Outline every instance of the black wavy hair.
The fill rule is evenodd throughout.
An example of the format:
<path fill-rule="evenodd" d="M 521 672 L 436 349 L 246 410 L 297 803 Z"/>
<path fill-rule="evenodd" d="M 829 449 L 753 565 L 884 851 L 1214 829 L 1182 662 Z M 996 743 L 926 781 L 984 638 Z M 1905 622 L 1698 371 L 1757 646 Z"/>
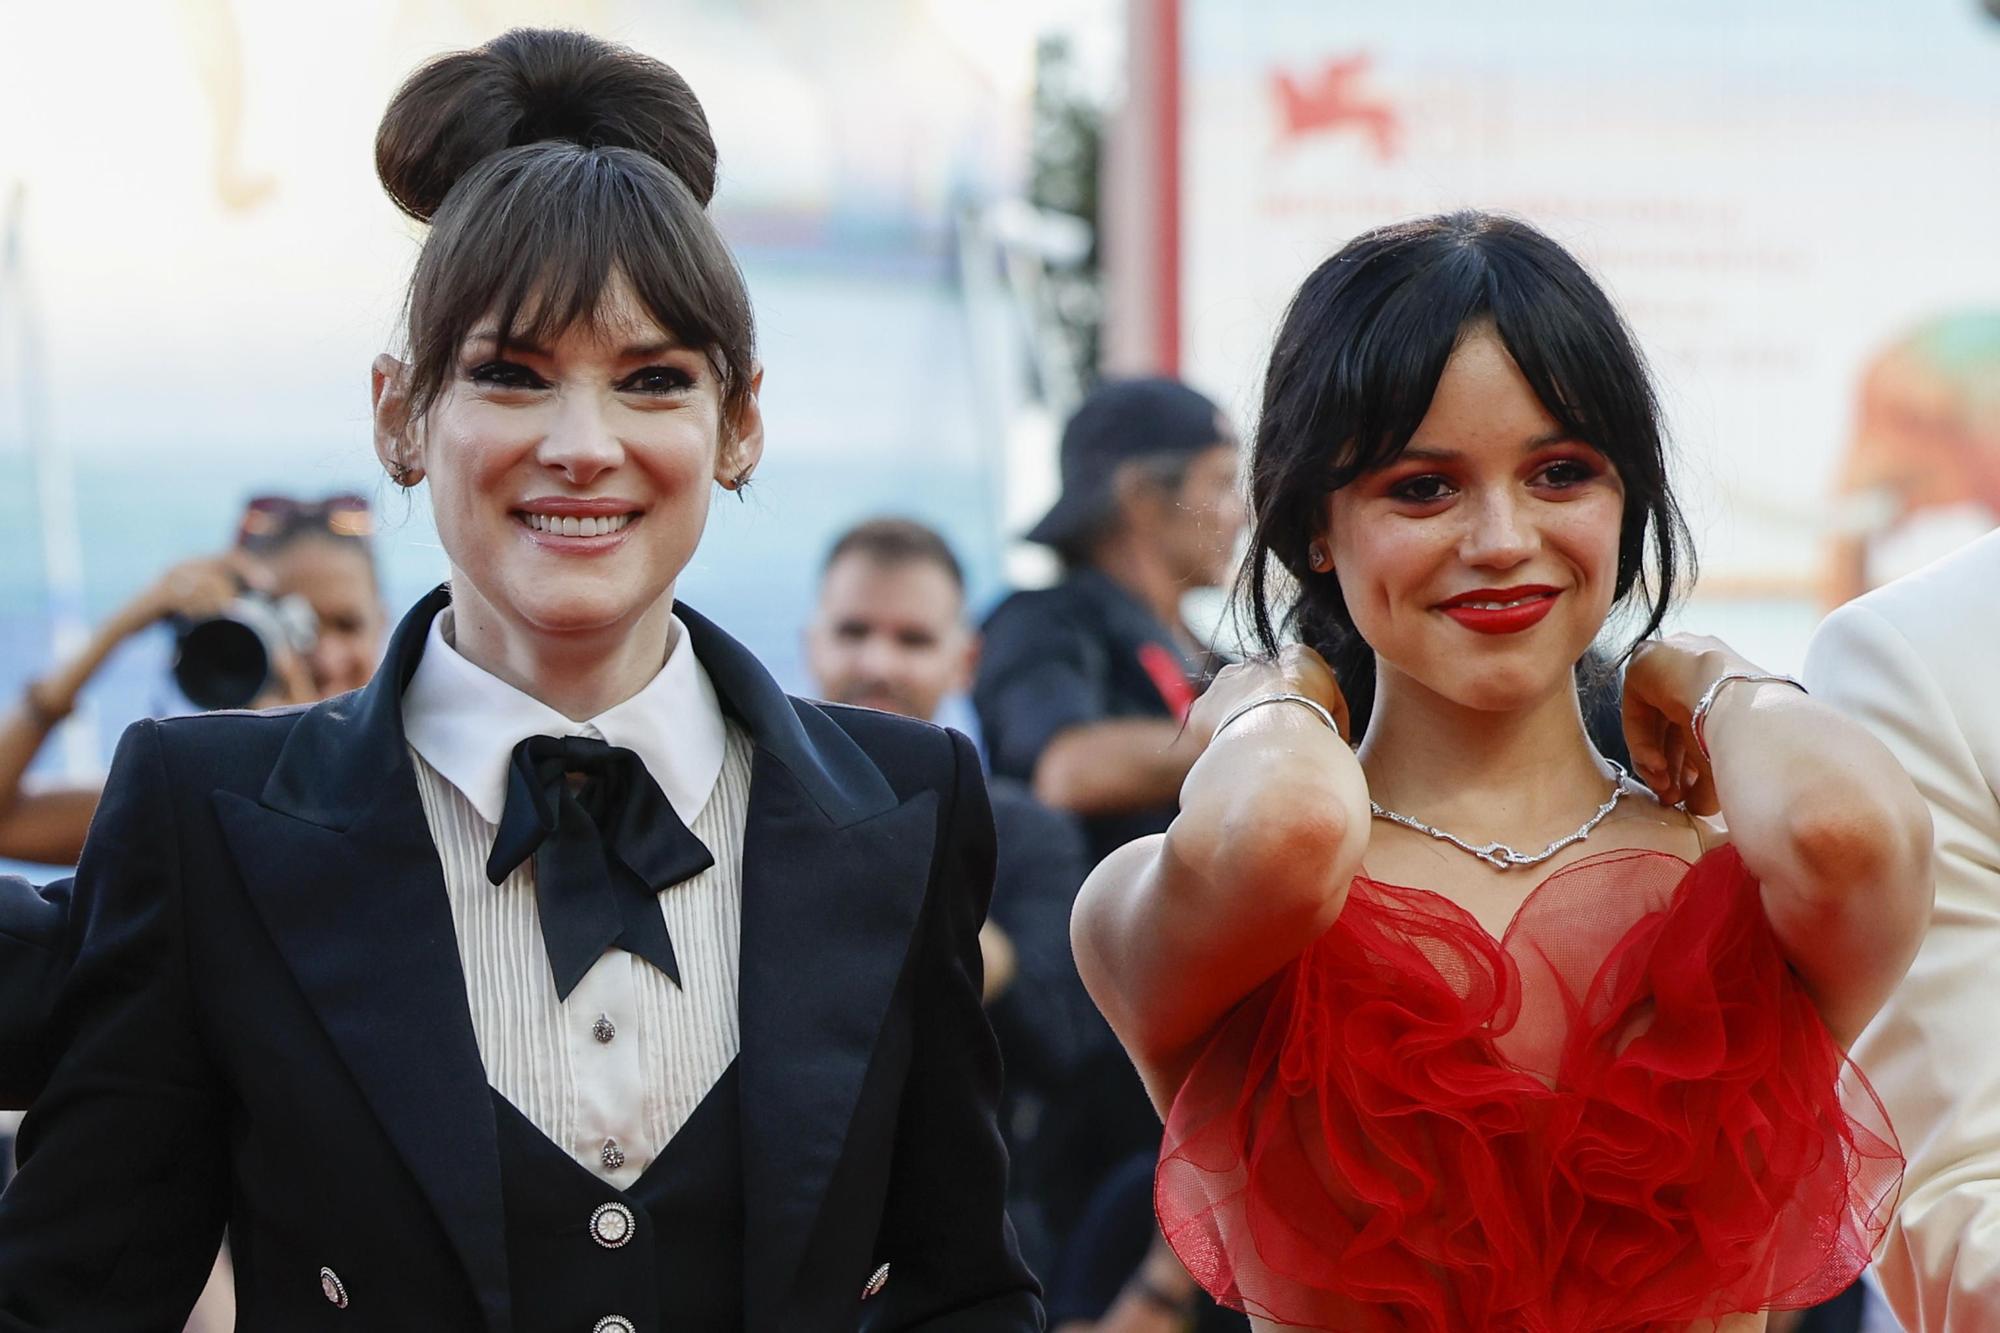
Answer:
<path fill-rule="evenodd" d="M 1565 249 L 1525 221 L 1489 212 L 1461 211 L 1379 227 L 1348 242 L 1306 278 L 1286 311 L 1270 357 L 1250 465 L 1253 549 L 1240 586 L 1262 651 L 1274 654 L 1287 634 L 1325 654 L 1346 694 L 1358 736 L 1374 703 L 1374 653 L 1356 630 L 1334 573 L 1311 570 L 1307 546 L 1321 532 L 1327 495 L 1398 458 L 1426 414 L 1448 360 L 1469 330 L 1493 327 L 1541 403 L 1567 434 L 1601 452 L 1617 469 L 1626 492 L 1614 597 L 1643 599 L 1646 618 L 1633 643 L 1655 632 L 1692 569 L 1691 540 L 1668 478 L 1660 410 L 1647 367 L 1627 326 L 1599 285 Z M 1273 564 L 1291 574 L 1291 587 L 1282 590 Z M 1287 598 L 1274 615 L 1273 594 Z"/>

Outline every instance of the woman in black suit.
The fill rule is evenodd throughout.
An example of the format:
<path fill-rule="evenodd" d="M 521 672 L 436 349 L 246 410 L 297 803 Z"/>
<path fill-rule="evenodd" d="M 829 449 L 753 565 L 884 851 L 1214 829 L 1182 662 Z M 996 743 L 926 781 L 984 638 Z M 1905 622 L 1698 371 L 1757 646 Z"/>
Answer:
<path fill-rule="evenodd" d="M 17 876 L 0 876 L 0 1109 L 17 1109 L 28 1104 L 46 1076 L 45 1039 L 49 1012 L 62 971 L 62 939 L 71 885 L 67 878 L 39 887 Z M 0 1181 L 5 1179 L 6 1165 L 0 1162 Z"/>
<path fill-rule="evenodd" d="M 978 761 L 964 738 L 904 718 L 789 699 L 742 646 L 674 598 L 717 486 L 740 489 L 763 448 L 748 296 L 706 209 L 716 161 L 699 102 L 671 69 L 581 34 L 519 31 L 419 70 L 394 99 L 377 138 L 378 170 L 396 203 L 433 226 L 411 284 L 408 358 L 379 357 L 374 370 L 377 452 L 399 484 L 428 483 L 452 579 L 409 612 L 370 686 L 309 709 L 138 723 L 122 740 L 73 890 L 74 952 L 50 1022 L 56 1065 L 23 1130 L 21 1172 L 0 1199 L 0 1330 L 177 1329 L 228 1226 L 243 1329 L 544 1329 L 1038 1329 L 1041 1311 L 1003 1215 L 1005 1165 L 993 1119 L 999 1069 L 979 1002 L 979 933 L 994 855 Z"/>

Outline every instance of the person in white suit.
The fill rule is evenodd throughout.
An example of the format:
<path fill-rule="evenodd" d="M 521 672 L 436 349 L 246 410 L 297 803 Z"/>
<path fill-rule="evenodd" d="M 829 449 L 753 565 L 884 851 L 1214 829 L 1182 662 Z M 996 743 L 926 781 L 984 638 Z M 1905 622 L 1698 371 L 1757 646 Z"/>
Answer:
<path fill-rule="evenodd" d="M 1992 1333 L 2000 1328 L 2000 531 L 1845 605 L 1828 616 L 1809 645 L 1803 676 L 1814 693 L 1868 726 L 1895 753 L 1932 809 L 1936 840 L 1936 898 L 1931 927 L 1907 977 L 1852 1049 L 1890 1111 L 1909 1162 L 1902 1200 L 1877 1262 L 1876 1275 L 1898 1318 L 1911 1333 Z"/>

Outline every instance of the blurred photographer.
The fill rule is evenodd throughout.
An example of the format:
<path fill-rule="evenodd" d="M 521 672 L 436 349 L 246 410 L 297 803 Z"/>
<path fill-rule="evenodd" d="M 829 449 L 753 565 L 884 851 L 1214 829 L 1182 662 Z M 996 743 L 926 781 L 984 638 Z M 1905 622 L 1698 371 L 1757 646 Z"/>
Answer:
<path fill-rule="evenodd" d="M 263 707 L 312 702 L 365 685 L 380 656 L 387 626 L 372 550 L 373 519 L 365 497 L 338 495 L 315 501 L 263 495 L 248 502 L 232 549 L 175 565 L 103 623 L 78 655 L 33 680 L 0 719 L 0 858 L 64 865 L 75 864 L 99 796 L 96 786 L 24 788 L 23 778 L 50 732 L 71 713 L 82 690 L 121 643 L 160 623 L 173 626 L 180 644 L 175 677 L 190 701 L 201 707 Z"/>

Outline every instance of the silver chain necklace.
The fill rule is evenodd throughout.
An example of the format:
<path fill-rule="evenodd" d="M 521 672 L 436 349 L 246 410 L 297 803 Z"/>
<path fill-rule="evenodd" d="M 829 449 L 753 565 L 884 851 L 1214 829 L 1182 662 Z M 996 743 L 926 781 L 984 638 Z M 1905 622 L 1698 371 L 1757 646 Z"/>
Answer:
<path fill-rule="evenodd" d="M 1454 846 L 1502 871 L 1521 866 L 1532 866 L 1546 861 L 1568 846 L 1583 840 L 1608 816 L 1627 792 L 1630 774 L 1614 761 L 1606 760 L 1615 771 L 1614 786 L 1610 795 L 1589 819 L 1575 831 L 1551 843 L 1537 854 L 1524 854 L 1497 840 L 1482 846 L 1475 846 L 1451 833 L 1403 814 L 1388 810 L 1371 799 L 1370 803 L 1372 816 L 1397 824 Z"/>

